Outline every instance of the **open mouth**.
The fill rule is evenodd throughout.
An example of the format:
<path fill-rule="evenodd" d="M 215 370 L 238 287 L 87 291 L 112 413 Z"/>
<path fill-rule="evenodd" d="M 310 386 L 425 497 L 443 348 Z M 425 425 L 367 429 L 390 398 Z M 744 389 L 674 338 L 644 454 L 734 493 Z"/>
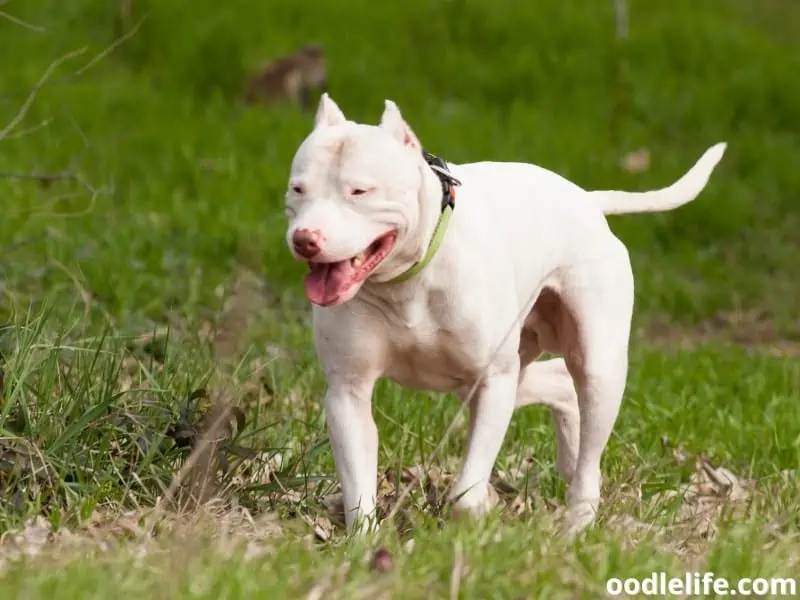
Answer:
<path fill-rule="evenodd" d="M 311 302 L 323 306 L 333 305 L 347 298 L 349 292 L 364 281 L 369 275 L 384 259 L 395 244 L 397 232 L 393 230 L 383 234 L 372 242 L 367 248 L 355 256 L 345 260 L 334 262 L 309 262 L 310 271 L 305 280 L 305 291 L 308 298 Z"/>

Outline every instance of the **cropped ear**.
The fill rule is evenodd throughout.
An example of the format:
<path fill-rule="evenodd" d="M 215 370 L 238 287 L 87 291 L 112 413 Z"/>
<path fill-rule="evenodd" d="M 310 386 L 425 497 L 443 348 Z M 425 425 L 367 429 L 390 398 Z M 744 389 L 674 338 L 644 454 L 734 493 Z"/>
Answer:
<path fill-rule="evenodd" d="M 417 137 L 408 125 L 403 118 L 397 105 L 392 101 L 387 99 L 385 102 L 385 108 L 381 118 L 379 126 L 390 134 L 402 144 L 417 150 L 421 150 L 421 145 Z"/>
<path fill-rule="evenodd" d="M 338 106 L 329 96 L 327 92 L 323 92 L 316 113 L 314 127 L 316 128 L 336 125 L 346 121 L 345 115 Z"/>

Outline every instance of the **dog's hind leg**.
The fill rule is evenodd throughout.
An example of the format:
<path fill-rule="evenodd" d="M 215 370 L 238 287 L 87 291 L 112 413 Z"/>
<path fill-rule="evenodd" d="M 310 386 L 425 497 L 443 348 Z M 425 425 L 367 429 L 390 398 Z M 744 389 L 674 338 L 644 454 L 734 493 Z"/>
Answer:
<path fill-rule="evenodd" d="M 569 484 L 574 474 L 578 458 L 580 431 L 580 415 L 578 407 L 578 399 L 573 380 L 562 357 L 554 359 L 532 362 L 523 368 L 520 374 L 515 407 L 537 404 L 547 406 L 551 412 L 555 429 L 557 450 L 556 457 L 556 465 L 564 480 Z"/>
<path fill-rule="evenodd" d="M 627 251 L 615 238 L 602 255 L 598 252 L 588 261 L 571 270 L 569 279 L 566 283 L 564 298 L 572 317 L 569 329 L 565 333 L 563 355 L 578 390 L 578 403 L 580 414 L 580 439 L 577 465 L 567 493 L 567 524 L 570 535 L 577 532 L 594 522 L 600 501 L 601 483 L 601 459 L 618 415 L 626 383 L 628 364 L 628 347 L 634 295 L 633 278 Z"/>

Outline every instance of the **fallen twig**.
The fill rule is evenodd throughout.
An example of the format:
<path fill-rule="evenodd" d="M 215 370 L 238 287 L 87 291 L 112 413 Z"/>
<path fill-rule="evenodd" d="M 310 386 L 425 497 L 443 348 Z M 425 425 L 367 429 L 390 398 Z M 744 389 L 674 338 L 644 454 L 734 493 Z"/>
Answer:
<path fill-rule="evenodd" d="M 47 30 L 44 28 L 27 22 L 4 11 L 0 11 L 0 18 L 3 18 L 15 24 L 36 32 L 41 33 Z"/>
<path fill-rule="evenodd" d="M 89 48 L 85 45 L 84 47 L 66 54 L 52 62 L 48 67 L 30 92 L 17 113 L 13 119 L 8 123 L 4 129 L 0 130 L 0 142 L 18 126 L 28 113 L 39 92 L 52 75 L 62 64 L 71 59 L 81 55 Z"/>

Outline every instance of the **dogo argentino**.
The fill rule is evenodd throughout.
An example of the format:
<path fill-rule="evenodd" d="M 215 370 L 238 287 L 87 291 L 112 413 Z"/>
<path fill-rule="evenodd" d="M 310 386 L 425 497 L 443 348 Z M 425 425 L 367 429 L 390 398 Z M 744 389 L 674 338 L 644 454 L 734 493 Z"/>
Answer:
<path fill-rule="evenodd" d="M 450 494 L 454 511 L 478 516 L 491 506 L 488 482 L 515 407 L 541 403 L 552 411 L 556 437 L 556 465 L 568 485 L 566 522 L 572 534 L 593 523 L 601 498 L 601 457 L 617 417 L 627 378 L 629 337 L 634 299 L 634 282 L 627 249 L 608 227 L 605 215 L 667 211 L 692 201 L 704 188 L 726 148 L 725 142 L 711 146 L 687 173 L 670 187 L 648 192 L 587 191 L 552 171 L 530 164 L 505 162 L 447 163 L 426 152 L 394 102 L 387 100 L 379 126 L 351 122 L 327 94 L 322 94 L 313 129 L 294 155 L 286 199 L 287 241 L 294 257 L 309 264 L 304 291 L 312 303 L 315 347 L 328 384 L 324 405 L 337 475 L 341 484 L 348 532 L 367 530 L 375 512 L 378 468 L 378 435 L 371 408 L 374 383 L 382 376 L 410 388 L 456 393 L 470 408 L 468 445 L 463 465 Z M 545 353 L 560 357 L 535 360 Z"/>

